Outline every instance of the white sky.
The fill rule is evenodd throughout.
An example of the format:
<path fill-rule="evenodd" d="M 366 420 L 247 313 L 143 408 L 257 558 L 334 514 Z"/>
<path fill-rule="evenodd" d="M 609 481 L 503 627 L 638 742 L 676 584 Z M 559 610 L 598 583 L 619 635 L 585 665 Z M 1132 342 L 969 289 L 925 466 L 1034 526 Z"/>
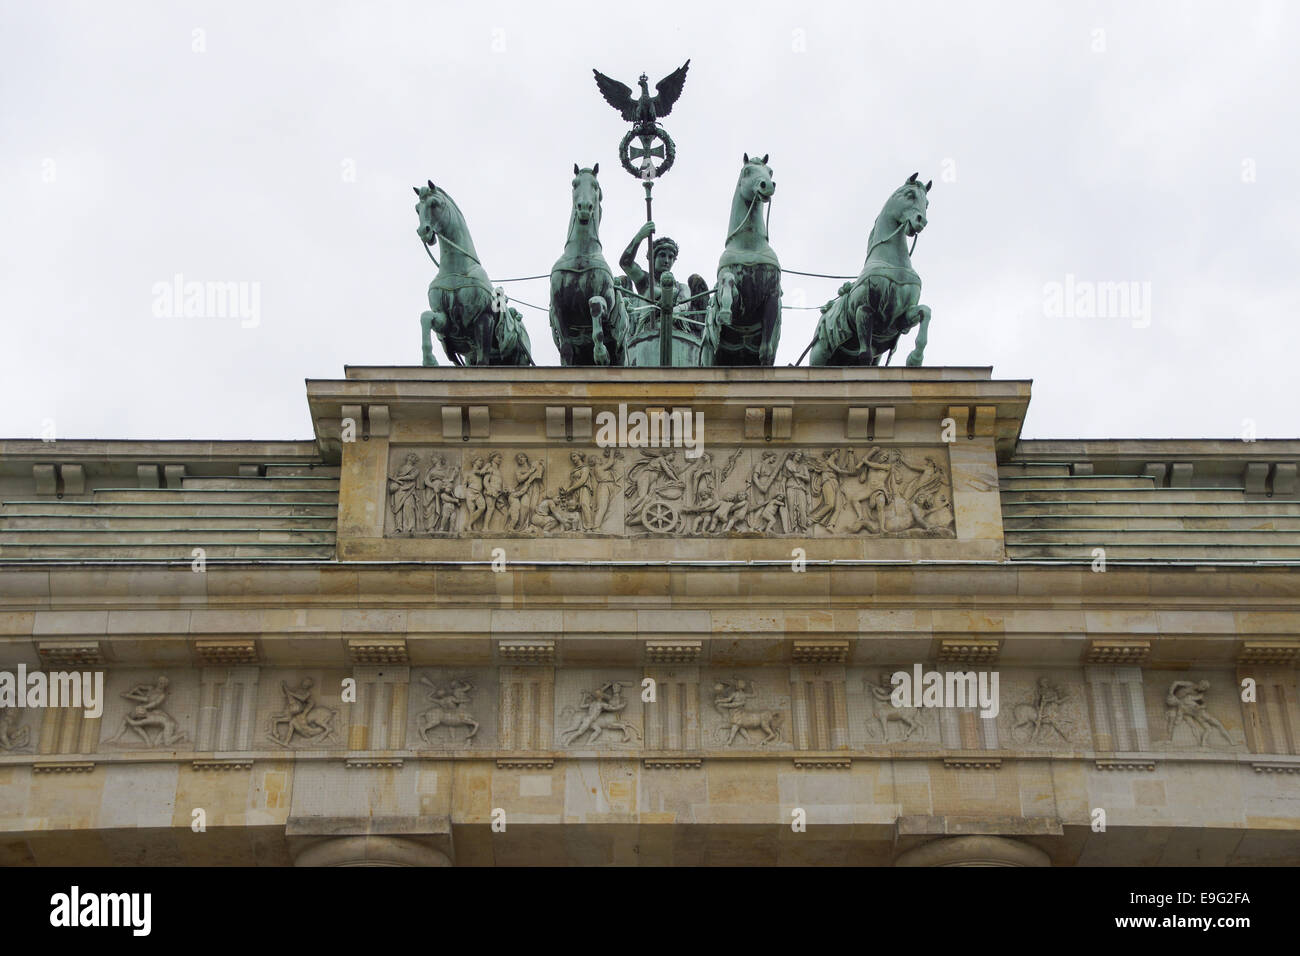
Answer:
<path fill-rule="evenodd" d="M 1282 3 L 699 3 L 557 4 L 455 3 L 0 3 L 0 437 L 37 437 L 51 419 L 60 438 L 309 438 L 303 379 L 341 377 L 343 364 L 419 364 L 419 320 L 433 268 L 419 247 L 411 186 L 433 177 L 463 208 L 483 263 L 494 278 L 547 272 L 564 245 L 573 164 L 601 163 L 604 251 L 612 267 L 644 215 L 641 188 L 614 156 L 626 125 L 596 92 L 592 66 L 631 85 L 643 70 L 654 82 L 691 57 L 685 92 L 664 124 L 678 143 L 677 164 L 656 188 L 655 221 L 683 247 L 677 273 L 714 277 L 742 152 L 768 153 L 778 187 L 771 212 L 771 242 L 786 268 L 841 274 L 860 270 L 872 221 L 890 192 L 915 170 L 936 182 L 914 261 L 933 315 L 926 365 L 993 365 L 995 377 L 1035 379 L 1025 437 L 1236 437 L 1251 418 L 1260 438 L 1300 436 L 1300 191 L 1296 95 L 1300 88 L 1300 8 Z M 180 272 L 186 280 L 258 282 L 261 315 L 255 328 L 232 318 L 156 318 L 153 287 Z M 1047 317 L 1044 286 L 1075 281 L 1150 283 L 1151 319 Z M 815 312 L 785 312 L 778 364 L 793 362 L 810 340 Z M 834 293 L 837 281 L 785 277 L 785 303 L 818 305 Z M 559 364 L 545 314 L 522 308 L 539 364 Z M 547 283 L 511 285 L 518 298 L 544 306 Z"/>

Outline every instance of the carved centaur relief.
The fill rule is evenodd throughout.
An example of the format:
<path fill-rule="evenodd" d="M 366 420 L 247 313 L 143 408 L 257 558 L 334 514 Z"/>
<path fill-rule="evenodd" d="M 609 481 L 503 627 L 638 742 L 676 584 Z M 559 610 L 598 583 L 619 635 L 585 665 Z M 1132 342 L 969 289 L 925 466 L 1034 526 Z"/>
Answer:
<path fill-rule="evenodd" d="M 818 537 L 956 537 L 952 487 L 944 450 L 841 445 L 828 448 L 714 448 L 689 458 L 685 449 L 629 449 L 437 450 L 393 449 L 386 486 L 387 536 L 567 536 L 586 535 L 708 537 L 744 535 Z"/>
<path fill-rule="evenodd" d="M 642 734 L 637 725 L 627 720 L 623 713 L 627 708 L 629 700 L 623 691 L 630 683 L 616 680 L 606 682 L 599 687 L 582 690 L 577 707 L 565 706 L 560 715 L 567 725 L 560 729 L 560 740 L 565 747 L 577 743 L 594 744 L 606 731 L 622 733 L 622 744 L 642 740 Z"/>
<path fill-rule="evenodd" d="M 735 743 L 738 735 L 745 744 L 756 742 L 761 745 L 782 742 L 782 728 L 786 715 L 781 709 L 760 707 L 756 701 L 758 689 L 754 681 L 738 676 L 728 679 L 717 679 L 712 686 L 712 705 L 723 721 L 716 733 L 727 747 Z"/>

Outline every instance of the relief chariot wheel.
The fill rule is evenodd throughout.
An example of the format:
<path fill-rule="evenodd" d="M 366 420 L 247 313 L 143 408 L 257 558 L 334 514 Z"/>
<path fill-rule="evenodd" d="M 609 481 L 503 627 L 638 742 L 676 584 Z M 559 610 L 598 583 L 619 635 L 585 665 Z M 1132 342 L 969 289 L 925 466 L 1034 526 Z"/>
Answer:
<path fill-rule="evenodd" d="M 647 504 L 642 515 L 642 523 L 649 531 L 657 533 L 670 533 L 677 525 L 679 516 L 677 509 L 667 502 L 661 499 L 655 499 Z"/>

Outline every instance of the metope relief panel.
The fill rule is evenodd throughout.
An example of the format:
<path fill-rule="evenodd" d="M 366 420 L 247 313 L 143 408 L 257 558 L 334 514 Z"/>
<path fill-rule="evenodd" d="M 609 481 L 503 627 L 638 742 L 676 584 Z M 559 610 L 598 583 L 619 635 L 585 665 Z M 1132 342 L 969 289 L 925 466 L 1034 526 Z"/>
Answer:
<path fill-rule="evenodd" d="M 939 713 L 936 709 L 917 706 L 909 699 L 895 698 L 892 674 L 901 671 L 911 672 L 911 665 L 848 668 L 845 684 L 849 716 L 850 739 L 855 749 L 938 750 L 942 747 L 939 731 Z"/>
<path fill-rule="evenodd" d="M 792 750 L 792 703 L 789 677 L 770 670 L 732 671 L 714 670 L 707 673 L 700 683 L 703 747 L 709 750 Z"/>
<path fill-rule="evenodd" d="M 257 745 L 269 749 L 346 749 L 348 745 L 348 720 L 351 708 L 356 699 L 356 681 L 351 671 L 314 669 L 263 670 L 258 686 L 258 712 L 253 737 Z"/>
<path fill-rule="evenodd" d="M 1171 751 L 1243 751 L 1247 750 L 1239 688 L 1231 671 L 1147 671 L 1145 684 L 1146 704 L 1152 749 Z"/>
<path fill-rule="evenodd" d="M 9 706 L 0 706 L 0 753 L 23 753 L 32 751 L 33 739 L 33 722 L 27 720 L 28 709 Z"/>
<path fill-rule="evenodd" d="M 174 673 L 157 670 L 110 671 L 105 687 L 105 698 L 101 729 L 101 748 L 111 750 L 119 749 L 185 751 L 195 750 L 196 717 L 199 709 L 199 679 L 195 672 Z"/>
<path fill-rule="evenodd" d="M 557 673 L 555 698 L 556 714 L 555 731 L 557 748 L 569 750 L 641 750 L 645 737 L 645 715 L 641 697 L 641 674 L 631 670 L 589 670 L 565 670 Z"/>
<path fill-rule="evenodd" d="M 996 719 L 1002 748 L 1019 750 L 1068 751 L 1092 750 L 1093 733 L 1088 716 L 1088 690 L 1078 670 L 1017 670 L 1001 670 L 999 712 Z"/>
<path fill-rule="evenodd" d="M 493 750 L 497 747 L 499 692 L 495 671 L 479 668 L 439 668 L 412 668 L 409 695 L 407 742 L 410 749 L 423 750 L 458 751 Z"/>
<path fill-rule="evenodd" d="M 941 448 L 847 445 L 835 447 L 705 447 L 693 458 L 683 449 L 581 448 L 392 448 L 384 487 L 385 535 L 389 537 L 502 536 L 832 537 L 955 538 L 956 528 L 947 451 Z"/>

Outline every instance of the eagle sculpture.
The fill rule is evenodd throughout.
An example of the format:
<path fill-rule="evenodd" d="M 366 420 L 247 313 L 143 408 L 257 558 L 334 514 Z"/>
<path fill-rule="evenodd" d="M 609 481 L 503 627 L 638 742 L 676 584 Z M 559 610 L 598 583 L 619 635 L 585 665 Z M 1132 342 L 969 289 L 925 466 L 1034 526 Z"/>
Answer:
<path fill-rule="evenodd" d="M 658 117 L 667 116 L 682 92 L 689 63 L 689 59 L 684 65 L 657 83 L 655 87 L 658 95 L 652 97 L 649 92 L 647 75 L 642 74 L 638 80 L 641 90 L 639 98 L 635 98 L 631 88 L 593 69 L 597 85 L 604 99 L 619 112 L 624 120 L 634 123 L 637 129 L 653 129 Z"/>

